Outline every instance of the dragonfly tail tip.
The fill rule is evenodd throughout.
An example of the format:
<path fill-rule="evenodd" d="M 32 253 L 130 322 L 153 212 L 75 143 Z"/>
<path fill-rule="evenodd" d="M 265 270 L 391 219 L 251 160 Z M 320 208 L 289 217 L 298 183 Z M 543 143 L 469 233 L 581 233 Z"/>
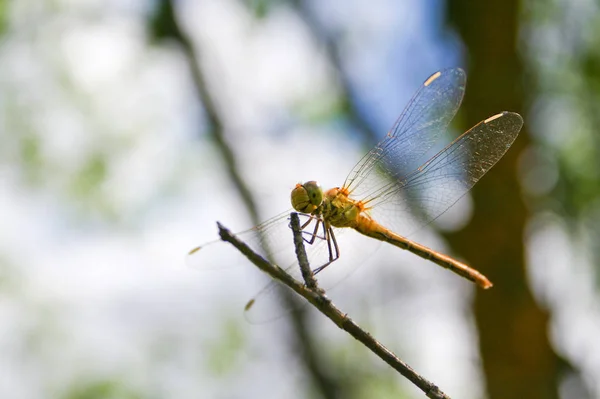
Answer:
<path fill-rule="evenodd" d="M 483 289 L 488 289 L 493 287 L 493 283 L 486 279 L 485 281 L 481 282 L 481 284 L 480 284 Z"/>

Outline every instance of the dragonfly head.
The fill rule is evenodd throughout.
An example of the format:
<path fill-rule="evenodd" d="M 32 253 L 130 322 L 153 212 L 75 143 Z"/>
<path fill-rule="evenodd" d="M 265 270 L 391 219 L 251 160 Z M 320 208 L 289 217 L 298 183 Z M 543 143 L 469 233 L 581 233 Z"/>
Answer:
<path fill-rule="evenodd" d="M 291 193 L 291 202 L 293 207 L 296 211 L 309 214 L 315 211 L 321 204 L 323 200 L 323 191 L 316 181 L 309 181 L 303 184 L 297 184 Z"/>

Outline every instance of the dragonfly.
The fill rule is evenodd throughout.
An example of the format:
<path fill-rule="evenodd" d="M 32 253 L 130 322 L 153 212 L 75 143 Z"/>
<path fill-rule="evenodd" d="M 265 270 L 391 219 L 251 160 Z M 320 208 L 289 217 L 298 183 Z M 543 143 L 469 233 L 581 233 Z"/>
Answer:
<path fill-rule="evenodd" d="M 293 210 L 304 216 L 302 227 L 305 242 L 314 249 L 311 261 L 315 274 L 322 272 L 344 256 L 345 249 L 340 247 L 336 238 L 340 232 L 351 229 L 371 239 L 387 243 L 407 251 L 447 269 L 485 289 L 492 287 L 490 280 L 477 270 L 449 256 L 407 238 L 442 215 L 474 186 L 504 155 L 517 137 L 524 121 L 518 113 L 503 111 L 480 122 L 437 152 L 435 146 L 444 136 L 462 101 L 466 84 L 466 74 L 460 67 L 440 70 L 427 78 L 412 98 L 387 135 L 354 166 L 341 186 L 324 191 L 316 181 L 295 184 L 290 197 Z M 272 258 L 283 253 L 286 264 L 279 264 L 299 277 L 298 265 L 294 265 L 294 249 L 290 233 L 282 234 L 288 227 L 289 210 L 279 215 L 238 235 L 241 239 L 253 237 L 254 249 L 261 249 Z M 188 257 L 193 263 L 204 263 L 198 259 L 206 248 L 215 242 L 193 248 Z M 259 297 L 270 291 L 277 282 L 273 282 L 248 303 L 245 310 L 250 310 Z"/>

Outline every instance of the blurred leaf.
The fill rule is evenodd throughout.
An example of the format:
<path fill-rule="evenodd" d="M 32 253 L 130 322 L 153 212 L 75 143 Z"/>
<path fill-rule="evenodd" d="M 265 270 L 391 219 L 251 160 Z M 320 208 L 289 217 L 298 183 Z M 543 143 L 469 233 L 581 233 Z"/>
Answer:
<path fill-rule="evenodd" d="M 257 19 L 261 19 L 265 17 L 269 12 L 273 4 L 277 2 L 277 0 L 243 0 L 244 4 L 252 11 L 254 15 Z"/>
<path fill-rule="evenodd" d="M 334 95 L 329 95 L 332 93 L 324 93 L 324 94 L 296 103 L 292 111 L 301 118 L 303 122 L 310 124 L 317 124 L 329 122 L 333 120 L 347 118 L 349 114 L 349 105 L 346 100 Z"/>
<path fill-rule="evenodd" d="M 0 0 L 0 35 L 4 35 L 7 29 L 10 16 L 9 8 L 7 0 Z"/>
<path fill-rule="evenodd" d="M 2 255 L 0 255 L 0 294 L 15 295 L 21 287 L 22 283 L 22 278 L 18 272 L 19 270 L 7 259 Z"/>
<path fill-rule="evenodd" d="M 71 388 L 69 392 L 64 395 L 64 399 L 135 399 L 142 398 L 142 395 L 124 384 L 123 382 L 116 380 L 106 380 L 102 381 L 93 381 L 81 384 L 77 384 Z"/>
<path fill-rule="evenodd" d="M 378 359 L 374 359 L 371 353 L 361 344 L 357 341 L 349 339 L 339 340 L 337 345 L 330 345 L 327 347 L 331 357 L 331 367 L 335 368 L 339 374 L 344 377 L 345 384 L 347 384 L 347 391 L 352 393 L 351 398 L 379 398 L 383 399 L 388 398 L 401 398 L 409 397 L 398 382 L 398 374 L 391 368 L 385 364 L 380 363 Z M 367 323 L 362 326 L 369 331 L 375 331 L 375 329 Z"/>
<path fill-rule="evenodd" d="M 225 321 L 220 330 L 221 334 L 219 339 L 213 342 L 206 342 L 204 346 L 209 349 L 206 357 L 208 369 L 214 374 L 218 376 L 222 376 L 231 372 L 238 362 L 240 355 L 244 353 L 244 348 L 246 345 L 246 338 L 243 333 L 242 329 L 238 323 L 230 319 Z"/>
<path fill-rule="evenodd" d="M 107 161 L 105 155 L 100 153 L 97 153 L 90 156 L 86 163 L 75 178 L 72 184 L 72 191 L 77 197 L 88 198 L 94 195 L 99 188 L 101 183 L 103 183 L 107 176 Z"/>
<path fill-rule="evenodd" d="M 33 134 L 24 134 L 20 139 L 20 155 L 25 177 L 29 182 L 35 184 L 40 182 L 42 178 L 42 174 L 44 163 L 41 153 L 41 145 L 39 137 Z"/>
<path fill-rule="evenodd" d="M 560 103 L 566 105 L 550 116 L 569 132 L 560 132 L 563 140 L 552 149 L 539 145 L 540 149 L 556 159 L 560 178 L 551 196 L 561 204 L 564 217 L 572 235 L 579 240 L 584 239 L 582 231 L 593 237 L 600 236 L 600 224 L 590 222 L 590 214 L 597 214 L 594 210 L 600 202 L 600 117 L 598 106 L 600 99 L 600 8 L 598 3 L 571 3 L 534 1 L 529 5 L 531 15 L 538 18 L 532 19 L 532 61 L 536 74 L 538 97 L 552 96 Z M 588 245 L 588 249 L 596 268 L 600 271 L 600 254 L 595 245 Z M 553 36 L 556 40 L 547 40 Z"/>
<path fill-rule="evenodd" d="M 409 395 L 401 389 L 397 378 L 392 378 L 386 373 L 371 373 L 368 377 L 363 379 L 360 384 L 356 384 L 357 391 L 356 389 L 354 396 L 356 398 L 391 399 L 396 399 L 409 398 Z"/>

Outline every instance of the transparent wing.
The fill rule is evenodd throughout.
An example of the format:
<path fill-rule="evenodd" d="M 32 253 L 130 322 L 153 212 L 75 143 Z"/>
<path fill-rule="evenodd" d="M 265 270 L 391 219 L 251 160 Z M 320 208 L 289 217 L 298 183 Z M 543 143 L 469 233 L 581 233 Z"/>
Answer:
<path fill-rule="evenodd" d="M 504 112 L 493 116 L 477 124 L 417 169 L 397 180 L 391 181 L 372 192 L 370 198 L 362 199 L 371 209 L 370 214 L 374 218 L 400 234 L 409 235 L 441 215 L 469 191 L 482 176 L 504 155 L 516 138 L 523 124 L 520 114 L 509 112 Z"/>
<path fill-rule="evenodd" d="M 369 196 L 371 192 L 390 181 L 415 169 L 427 160 L 423 158 L 445 131 L 459 108 L 465 91 L 466 77 L 465 72 L 459 68 L 438 71 L 429 77 L 413 97 L 384 140 L 369 152 L 354 168 L 347 178 L 343 187 L 347 188 L 352 196 L 360 199 Z"/>
<path fill-rule="evenodd" d="M 245 243 L 255 252 L 281 267 L 289 270 L 295 277 L 301 275 L 295 273 L 290 266 L 296 262 L 292 231 L 289 225 L 289 215 L 294 210 L 290 209 L 250 229 L 234 234 Z M 187 257 L 186 263 L 193 268 L 199 270 L 216 267 L 221 268 L 228 265 L 223 263 L 223 253 L 231 251 L 230 246 L 220 240 L 216 240 L 200 246 L 192 250 Z M 326 258 L 319 249 L 323 240 L 317 239 L 311 247 L 318 250 L 311 250 L 309 259 L 315 264 L 324 263 Z M 309 218 L 305 215 L 301 215 L 301 223 L 306 222 Z M 308 226 L 306 233 L 312 232 Z"/>
<path fill-rule="evenodd" d="M 340 258 L 316 276 L 320 287 L 330 293 L 339 286 L 343 286 L 342 282 L 362 266 L 365 260 L 372 256 L 381 245 L 380 241 L 367 239 L 352 229 L 334 229 L 334 233 L 340 249 Z M 245 317 L 249 322 L 259 324 L 275 320 L 290 312 L 307 305 L 307 301 L 301 298 L 277 281 L 271 281 L 251 298 L 247 305 L 244 313 Z M 313 270 L 324 264 L 323 259 L 328 259 L 328 250 L 326 241 L 322 240 L 312 245 L 305 245 L 310 265 Z M 290 266 L 286 271 L 299 281 L 303 281 L 297 261 L 295 257 Z M 289 295 L 286 299 L 280 293 L 281 289 L 286 290 Z"/>
<path fill-rule="evenodd" d="M 236 236 L 250 246 L 252 250 L 284 269 L 297 280 L 303 281 L 296 257 L 292 231 L 289 225 L 290 209 L 250 229 L 237 233 Z M 282 285 L 276 281 L 270 280 L 251 300 L 255 303 L 244 313 L 249 321 L 258 323 L 276 319 L 304 304 L 304 301 L 284 302 L 278 290 Z M 228 244 L 220 240 L 215 240 L 193 249 L 187 257 L 186 262 L 190 267 L 200 270 L 226 268 L 232 265 L 244 265 L 249 267 L 247 259 Z M 352 232 L 336 231 L 336 235 L 340 248 L 346 259 L 335 262 L 343 267 L 330 268 L 319 275 L 319 281 L 321 286 L 326 289 L 331 288 L 359 266 L 360 262 L 350 262 L 361 258 L 354 253 L 359 251 L 357 246 L 347 242 L 346 236 L 352 237 Z M 329 252 L 327 244 L 323 237 L 324 233 L 320 224 L 316 240 L 311 244 L 305 243 L 309 263 L 313 269 L 325 264 L 329 259 Z M 314 232 L 314 220 L 303 231 L 308 240 Z M 365 255 L 374 252 L 376 246 L 362 245 L 366 250 Z M 309 216 L 300 214 L 301 225 L 310 220 Z"/>

